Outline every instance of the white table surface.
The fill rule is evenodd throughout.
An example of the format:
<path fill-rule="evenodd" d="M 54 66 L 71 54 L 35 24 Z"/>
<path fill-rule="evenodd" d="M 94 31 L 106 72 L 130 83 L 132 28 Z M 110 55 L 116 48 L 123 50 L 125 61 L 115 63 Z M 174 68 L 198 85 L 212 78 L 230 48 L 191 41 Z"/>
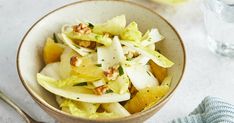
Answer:
<path fill-rule="evenodd" d="M 155 9 L 169 21 L 179 32 L 184 42 L 186 48 L 187 58 L 186 70 L 182 81 L 176 92 L 169 102 L 156 114 L 146 122 L 151 123 L 157 122 L 160 123 L 164 123 L 172 119 L 185 116 L 195 108 L 201 101 L 205 97 L 209 95 L 212 96 L 216 96 L 224 99 L 234 104 L 234 59 L 223 58 L 215 55 L 209 51 L 206 45 L 206 41 L 201 8 L 201 0 L 192 0 L 183 5 L 175 7 L 164 6 L 160 6 L 141 0 L 137 0 L 142 2 L 146 5 Z M 35 119 L 51 123 L 55 122 L 54 119 L 49 116 L 43 111 L 39 107 L 31 98 L 22 85 L 18 77 L 16 69 L 16 54 L 17 48 L 23 36 L 32 24 L 43 15 L 56 8 L 63 5 L 78 0 L 4 0 L 0 0 L 0 76 L 0 89 L 28 113 L 32 115 Z M 19 123 L 24 122 L 16 112 L 0 100 L 0 123 Z"/>

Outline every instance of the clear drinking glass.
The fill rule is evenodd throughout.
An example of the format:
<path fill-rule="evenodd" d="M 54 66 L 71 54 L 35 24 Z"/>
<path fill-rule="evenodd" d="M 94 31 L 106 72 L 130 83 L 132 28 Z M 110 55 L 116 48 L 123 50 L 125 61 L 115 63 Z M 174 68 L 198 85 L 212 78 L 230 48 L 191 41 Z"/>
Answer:
<path fill-rule="evenodd" d="M 204 0 L 204 18 L 205 26 L 207 34 L 208 45 L 211 50 L 216 53 L 221 55 L 230 57 L 234 57 L 234 0 Z"/>

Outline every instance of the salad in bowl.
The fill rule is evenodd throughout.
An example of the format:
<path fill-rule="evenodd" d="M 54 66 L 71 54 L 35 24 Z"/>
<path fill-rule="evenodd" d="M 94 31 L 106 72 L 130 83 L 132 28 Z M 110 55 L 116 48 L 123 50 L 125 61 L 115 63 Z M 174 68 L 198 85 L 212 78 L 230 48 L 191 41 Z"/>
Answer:
<path fill-rule="evenodd" d="M 157 28 L 153 28 L 144 33 L 139 30 L 136 22 L 126 23 L 125 15 L 121 15 L 99 24 L 94 24 L 87 22 L 81 22 L 74 24 L 67 24 L 61 27 L 61 32 L 57 32 L 47 39 L 43 49 L 44 61 L 46 65 L 37 75 L 37 81 L 43 88 L 56 95 L 56 100 L 62 111 L 66 112 L 74 116 L 93 119 L 100 119 L 124 117 L 141 111 L 146 110 L 155 104 L 166 95 L 170 88 L 170 84 L 172 77 L 167 75 L 167 69 L 173 66 L 174 63 L 154 49 L 158 41 L 163 41 L 164 37 L 162 36 Z"/>

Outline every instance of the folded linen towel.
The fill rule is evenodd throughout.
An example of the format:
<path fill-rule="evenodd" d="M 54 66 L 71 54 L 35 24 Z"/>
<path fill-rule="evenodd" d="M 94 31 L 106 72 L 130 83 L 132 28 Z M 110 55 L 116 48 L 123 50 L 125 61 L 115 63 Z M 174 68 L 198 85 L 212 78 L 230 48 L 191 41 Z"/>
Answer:
<path fill-rule="evenodd" d="M 232 105 L 223 101 L 224 100 L 214 97 L 206 97 L 197 108 L 186 117 L 182 118 L 176 119 L 170 122 L 171 123 L 234 123 L 234 105 Z"/>

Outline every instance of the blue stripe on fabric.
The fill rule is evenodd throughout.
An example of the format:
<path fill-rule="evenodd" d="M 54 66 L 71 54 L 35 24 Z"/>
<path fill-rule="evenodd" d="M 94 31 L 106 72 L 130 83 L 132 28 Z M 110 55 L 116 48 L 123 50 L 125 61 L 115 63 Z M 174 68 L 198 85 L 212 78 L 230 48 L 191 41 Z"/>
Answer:
<path fill-rule="evenodd" d="M 223 101 L 222 99 L 213 97 L 206 97 L 198 106 L 194 111 L 189 114 L 190 115 L 184 118 L 179 118 L 172 121 L 169 123 L 234 123 L 234 105 L 232 105 Z"/>

